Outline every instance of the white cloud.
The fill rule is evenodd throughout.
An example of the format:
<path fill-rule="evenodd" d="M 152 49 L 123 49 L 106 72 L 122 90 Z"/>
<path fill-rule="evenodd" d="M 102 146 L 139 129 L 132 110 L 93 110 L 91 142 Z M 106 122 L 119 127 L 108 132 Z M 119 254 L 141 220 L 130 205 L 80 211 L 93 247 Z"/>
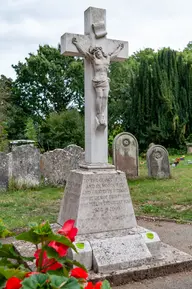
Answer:
<path fill-rule="evenodd" d="M 29 52 L 35 52 L 39 44 L 48 44 L 57 46 L 61 35 L 65 32 L 83 33 L 84 27 L 83 12 L 90 6 L 98 7 L 107 9 L 107 25 L 108 37 L 117 39 L 128 40 L 130 44 L 130 53 L 145 47 L 150 47 L 156 49 L 169 46 L 175 49 L 183 49 L 192 38 L 191 33 L 191 18 L 192 2 L 189 0 L 177 1 L 179 0 L 120 0 L 116 1 L 106 0 L 40 0 L 8 0 L 6 1 L 0 0 L 1 4 L 0 15 L 0 73 L 14 78 L 14 71 L 11 67 L 11 64 L 16 64 L 20 59 L 22 62 Z"/>

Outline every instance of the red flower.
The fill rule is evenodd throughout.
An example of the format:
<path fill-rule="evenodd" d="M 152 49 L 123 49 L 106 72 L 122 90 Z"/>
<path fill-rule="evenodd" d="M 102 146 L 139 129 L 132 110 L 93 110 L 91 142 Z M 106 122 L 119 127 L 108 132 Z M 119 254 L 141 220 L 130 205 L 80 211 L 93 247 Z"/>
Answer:
<path fill-rule="evenodd" d="M 96 283 L 94 287 L 96 289 L 101 289 L 102 283 L 101 281 L 100 281 Z"/>
<path fill-rule="evenodd" d="M 67 221 L 66 221 L 61 229 L 59 230 L 58 231 L 59 234 L 64 236 L 70 240 L 72 242 L 76 241 L 75 240 L 75 237 L 77 233 L 78 229 L 74 227 L 75 220 L 69 220 Z M 62 257 L 66 256 L 68 248 L 69 247 L 61 243 L 55 241 L 51 241 L 49 244 L 49 246 L 53 248 L 57 253 L 58 251 L 59 256 Z"/>
<path fill-rule="evenodd" d="M 62 228 L 58 230 L 58 233 L 65 236 L 66 237 L 72 241 L 70 242 L 74 242 L 75 240 L 76 234 L 77 236 L 78 229 L 75 227 L 74 226 L 75 220 L 69 220 L 65 222 Z"/>
<path fill-rule="evenodd" d="M 78 268 L 73 268 L 70 272 L 70 274 L 71 276 L 79 279 L 79 278 L 82 279 L 86 279 L 88 278 L 88 274 L 84 269 L 80 268 L 76 267 Z"/>
<path fill-rule="evenodd" d="M 61 243 L 55 241 L 51 241 L 48 246 L 52 247 L 60 256 L 61 257 L 66 256 L 68 248 L 67 246 Z"/>
<path fill-rule="evenodd" d="M 6 283 L 5 289 L 18 289 L 22 287 L 22 283 L 21 285 L 22 280 L 16 277 L 12 277 L 8 279 Z"/>
<path fill-rule="evenodd" d="M 88 282 L 86 286 L 85 285 L 84 289 L 101 289 L 102 283 L 100 280 L 99 283 L 98 281 L 95 285 L 91 282 Z"/>
<path fill-rule="evenodd" d="M 50 270 L 56 270 L 62 267 L 62 266 L 63 265 L 58 262 L 53 258 L 48 258 L 47 255 L 46 251 L 44 251 L 43 254 L 42 267 L 41 272 L 45 273 L 46 272 Z M 34 256 L 36 259 L 36 267 L 38 267 L 40 254 L 41 253 L 41 249 L 39 249 L 35 252 Z"/>
<path fill-rule="evenodd" d="M 85 285 L 84 289 L 94 289 L 94 286 L 92 282 L 88 282 L 86 286 Z"/>

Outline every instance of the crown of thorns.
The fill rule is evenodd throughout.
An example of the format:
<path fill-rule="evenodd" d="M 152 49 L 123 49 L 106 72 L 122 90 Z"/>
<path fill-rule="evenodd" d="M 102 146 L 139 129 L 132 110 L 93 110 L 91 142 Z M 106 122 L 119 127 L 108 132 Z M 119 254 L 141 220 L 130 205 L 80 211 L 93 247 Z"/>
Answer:
<path fill-rule="evenodd" d="M 102 47 L 93 47 L 95 48 L 90 47 L 89 50 L 90 53 L 93 54 L 97 52 L 98 51 L 102 51 L 100 52 L 104 53 L 102 49 Z"/>

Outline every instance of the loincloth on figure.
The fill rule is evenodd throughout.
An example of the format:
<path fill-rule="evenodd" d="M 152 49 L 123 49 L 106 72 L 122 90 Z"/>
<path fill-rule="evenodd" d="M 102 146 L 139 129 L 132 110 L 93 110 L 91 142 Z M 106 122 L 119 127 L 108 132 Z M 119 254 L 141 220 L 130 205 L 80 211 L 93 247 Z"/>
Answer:
<path fill-rule="evenodd" d="M 94 88 L 100 88 L 104 90 L 105 89 L 109 89 L 109 78 L 103 80 L 99 80 L 93 79 L 92 82 Z"/>

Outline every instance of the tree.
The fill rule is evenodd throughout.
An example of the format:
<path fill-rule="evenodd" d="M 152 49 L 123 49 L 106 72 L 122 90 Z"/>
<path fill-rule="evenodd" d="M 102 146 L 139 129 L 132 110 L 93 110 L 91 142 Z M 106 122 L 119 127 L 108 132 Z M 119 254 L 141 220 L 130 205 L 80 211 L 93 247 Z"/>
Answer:
<path fill-rule="evenodd" d="M 1 75 L 0 80 L 0 151 L 6 151 L 8 147 L 8 141 L 7 137 L 8 135 L 7 130 L 7 126 L 8 116 L 7 111 L 10 99 L 11 93 L 12 80 L 3 75 Z"/>
<path fill-rule="evenodd" d="M 36 142 L 37 142 L 37 134 L 34 124 L 33 119 L 29 118 L 28 118 L 25 130 L 25 137 L 26 135 L 27 139 L 32 140 Z"/>
<path fill-rule="evenodd" d="M 16 73 L 16 79 L 13 85 L 14 103 L 22 108 L 26 115 L 38 121 L 44 118 L 52 112 L 59 112 L 71 105 L 73 106 L 77 105 L 79 109 L 82 107 L 83 89 L 83 67 L 81 59 L 70 57 L 65 57 L 60 54 L 60 47 L 54 48 L 46 45 L 44 46 L 40 46 L 36 54 L 29 53 L 29 57 L 26 58 L 24 63 L 20 62 L 16 65 L 12 65 Z"/>
<path fill-rule="evenodd" d="M 66 110 L 59 113 L 53 112 L 47 117 L 46 121 L 42 123 L 40 135 L 41 136 L 40 143 L 43 148 L 47 150 L 58 148 L 63 148 L 70 144 L 75 144 L 84 147 L 84 124 L 83 119 L 80 113 L 77 110 L 73 109 L 71 110 Z"/>

